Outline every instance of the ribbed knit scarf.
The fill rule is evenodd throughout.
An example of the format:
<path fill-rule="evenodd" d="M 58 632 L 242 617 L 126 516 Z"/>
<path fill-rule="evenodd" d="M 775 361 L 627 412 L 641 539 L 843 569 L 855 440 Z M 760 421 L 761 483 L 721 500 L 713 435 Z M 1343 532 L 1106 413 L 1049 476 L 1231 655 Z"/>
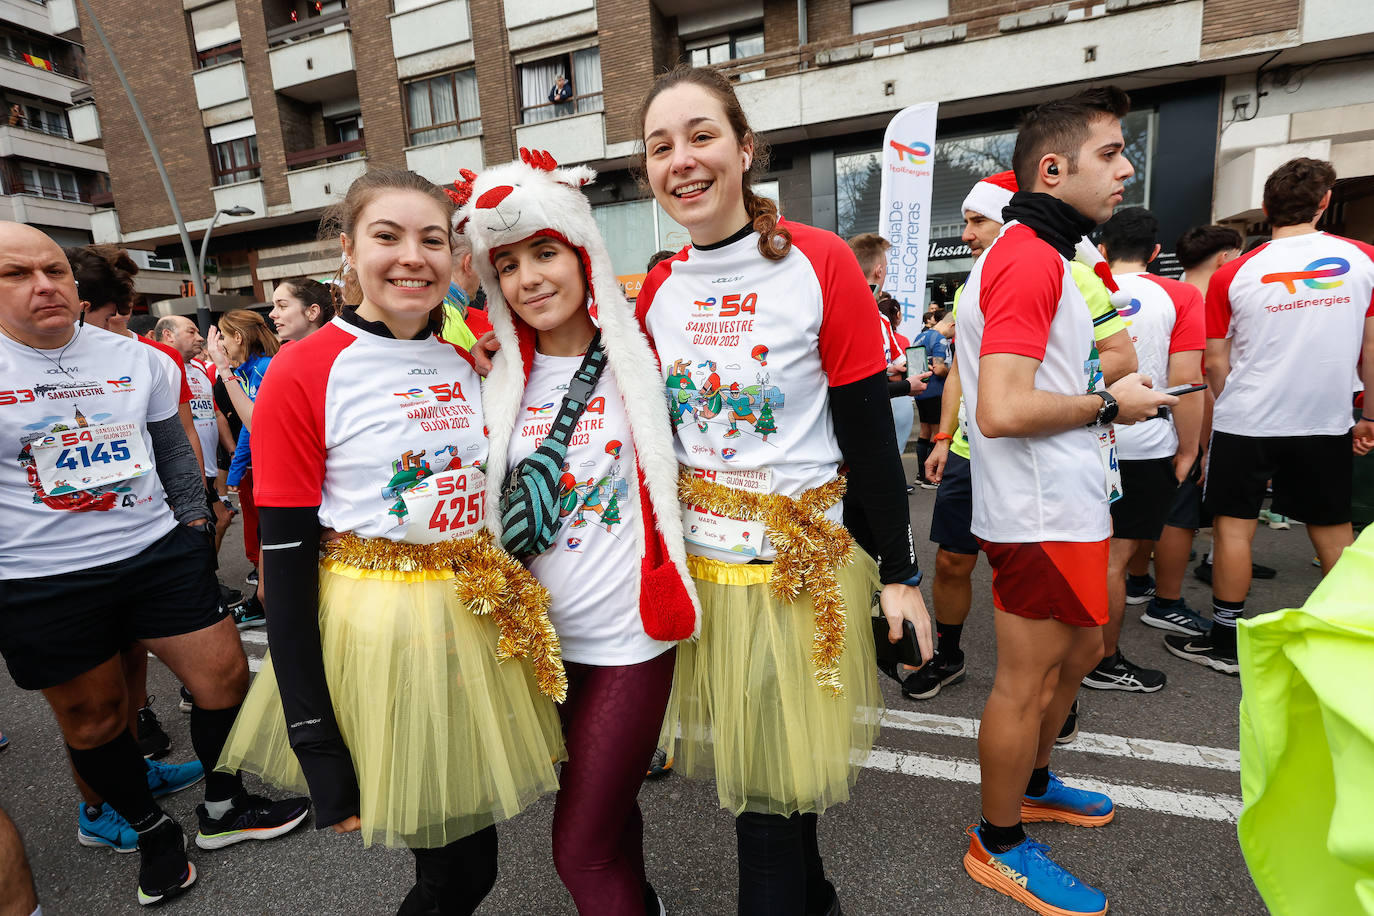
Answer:
<path fill-rule="evenodd" d="M 1017 221 L 1031 228 L 1039 237 L 1057 250 L 1065 259 L 1072 260 L 1075 254 L 1075 247 L 1079 240 L 1097 225 L 1095 221 L 1084 216 L 1071 206 L 1058 198 L 1039 192 L 1018 191 L 1012 196 L 1011 201 L 1003 210 L 1004 221 Z"/>

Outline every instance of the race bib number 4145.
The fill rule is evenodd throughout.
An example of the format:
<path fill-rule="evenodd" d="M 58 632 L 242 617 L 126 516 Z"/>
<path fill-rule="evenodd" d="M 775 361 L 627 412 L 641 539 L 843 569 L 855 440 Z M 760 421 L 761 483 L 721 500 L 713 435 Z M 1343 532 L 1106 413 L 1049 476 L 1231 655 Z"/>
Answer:
<path fill-rule="evenodd" d="M 94 425 L 81 428 L 54 432 L 33 443 L 31 449 L 40 481 L 48 494 L 55 495 L 73 490 L 88 490 L 144 475 L 153 467 L 144 443 L 141 430 L 136 423 Z"/>

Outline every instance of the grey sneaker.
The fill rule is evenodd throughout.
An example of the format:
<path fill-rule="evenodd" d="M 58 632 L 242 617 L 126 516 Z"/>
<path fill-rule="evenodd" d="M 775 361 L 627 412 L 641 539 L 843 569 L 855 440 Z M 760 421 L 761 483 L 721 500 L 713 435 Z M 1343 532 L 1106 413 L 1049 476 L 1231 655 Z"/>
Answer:
<path fill-rule="evenodd" d="M 1141 622 L 1155 628 L 1188 635 L 1202 635 L 1210 632 L 1211 622 L 1188 606 L 1182 598 L 1168 603 L 1162 602 L 1156 597 L 1149 604 L 1140 617 Z"/>

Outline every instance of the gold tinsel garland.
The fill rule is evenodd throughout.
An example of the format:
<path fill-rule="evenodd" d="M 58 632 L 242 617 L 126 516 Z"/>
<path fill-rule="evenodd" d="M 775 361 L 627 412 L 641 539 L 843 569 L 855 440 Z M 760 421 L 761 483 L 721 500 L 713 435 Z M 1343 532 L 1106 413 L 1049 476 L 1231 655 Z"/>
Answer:
<path fill-rule="evenodd" d="M 793 602 L 804 588 L 810 592 L 816 616 L 812 656 L 816 681 L 837 695 L 843 691 L 837 664 L 844 648 L 846 614 L 836 572 L 852 560 L 854 541 L 845 528 L 825 517 L 825 511 L 842 499 L 847 484 L 840 476 L 795 498 L 777 494 L 749 493 L 695 476 L 684 467 L 679 474 L 678 493 L 681 502 L 735 519 L 763 523 L 776 552 L 769 588 L 775 600 Z"/>
<path fill-rule="evenodd" d="M 519 561 L 500 548 L 489 531 L 483 530 L 472 536 L 433 544 L 411 544 L 379 538 L 364 539 L 348 533 L 326 547 L 326 560 L 361 569 L 406 572 L 452 570 L 455 595 L 475 614 L 491 616 L 499 631 L 496 653 L 497 659 L 525 658 L 531 663 L 540 691 L 559 703 L 566 699 L 567 683 L 559 640 L 549 618 L 550 595 Z"/>

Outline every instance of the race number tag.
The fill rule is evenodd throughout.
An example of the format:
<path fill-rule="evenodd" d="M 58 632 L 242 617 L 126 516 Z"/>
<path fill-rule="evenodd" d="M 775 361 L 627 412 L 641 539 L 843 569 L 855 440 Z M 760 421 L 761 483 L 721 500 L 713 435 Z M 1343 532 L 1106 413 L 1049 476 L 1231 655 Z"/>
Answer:
<path fill-rule="evenodd" d="M 1097 432 L 1099 452 L 1104 474 L 1104 487 L 1109 503 L 1113 503 L 1122 498 L 1123 492 L 1121 475 L 1117 455 L 1117 445 L 1113 426 L 1108 426 Z"/>
<path fill-rule="evenodd" d="M 153 464 L 148 455 L 140 428 L 136 423 L 95 425 L 53 433 L 33 443 L 31 449 L 40 481 L 48 495 L 57 495 L 75 490 L 88 490 L 141 476 L 152 470 Z"/>
<path fill-rule="evenodd" d="M 424 479 L 402 493 L 409 520 L 403 542 L 427 544 L 471 536 L 483 526 L 485 515 L 485 474 L 476 466 L 440 472 Z"/>
<path fill-rule="evenodd" d="M 737 519 L 710 512 L 703 507 L 686 505 L 683 509 L 683 526 L 686 541 L 696 545 L 753 557 L 759 556 L 766 531 L 763 523 Z M 713 481 L 727 487 L 753 493 L 770 493 L 772 471 L 768 468 L 753 470 L 711 470 L 692 468 L 693 476 Z"/>

